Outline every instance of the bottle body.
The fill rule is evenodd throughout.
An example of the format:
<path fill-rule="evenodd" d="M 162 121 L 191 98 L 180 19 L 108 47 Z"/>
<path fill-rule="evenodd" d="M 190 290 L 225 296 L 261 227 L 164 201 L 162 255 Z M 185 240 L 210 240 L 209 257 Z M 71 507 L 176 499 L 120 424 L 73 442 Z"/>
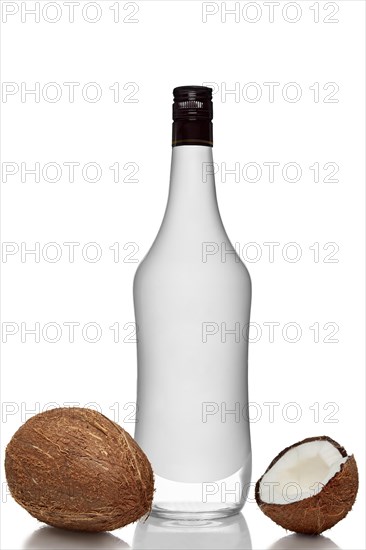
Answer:
<path fill-rule="evenodd" d="M 163 222 L 155 241 L 136 272 L 134 283 L 135 314 L 138 331 L 137 355 L 138 365 L 136 439 L 151 461 L 156 479 L 153 513 L 164 517 L 195 518 L 199 517 L 214 518 L 236 513 L 243 506 L 250 481 L 251 469 L 251 452 L 248 413 L 247 363 L 251 284 L 249 274 L 230 243 L 220 218 L 216 199 L 211 146 L 183 145 L 173 148 L 171 179 L 168 203 Z"/>

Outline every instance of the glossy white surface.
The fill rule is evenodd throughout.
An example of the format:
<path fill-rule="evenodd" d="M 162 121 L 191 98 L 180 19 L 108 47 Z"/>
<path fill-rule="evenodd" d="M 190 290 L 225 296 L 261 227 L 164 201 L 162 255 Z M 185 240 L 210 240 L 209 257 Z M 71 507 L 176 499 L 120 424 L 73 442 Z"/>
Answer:
<path fill-rule="evenodd" d="M 364 1 L 302 2 L 300 21 L 291 24 L 283 18 L 296 16 L 296 6 L 276 6 L 273 24 L 269 20 L 269 7 L 258 0 L 258 20 L 255 24 L 229 14 L 222 23 L 221 2 L 214 3 L 204 23 L 201 1 L 138 1 L 138 12 L 120 2 L 120 22 L 114 22 L 116 0 L 99 2 L 101 19 L 92 24 L 81 16 L 84 0 L 75 9 L 75 22 L 69 24 L 67 2 L 56 2 L 61 8 L 60 22 L 34 21 L 32 14 L 22 23 L 21 6 L 32 9 L 34 2 L 10 2 L 20 9 L 1 26 L 3 82 L 15 82 L 20 90 L 2 103 L 2 161 L 16 163 L 20 171 L 2 185 L 2 241 L 16 244 L 2 265 L 2 322 L 15 331 L 2 346 L 2 405 L 1 436 L 2 451 L 12 435 L 29 416 L 48 407 L 73 403 L 95 407 L 133 433 L 136 395 L 136 355 L 133 328 L 132 281 L 137 265 L 149 248 L 164 215 L 169 179 L 172 89 L 176 85 L 214 83 L 214 145 L 218 201 L 225 228 L 248 265 L 253 283 L 252 318 L 254 324 L 249 360 L 249 389 L 254 482 L 261 476 L 278 451 L 306 437 L 327 434 L 355 455 L 359 465 L 361 490 L 353 512 L 322 538 L 308 540 L 288 534 L 265 517 L 252 502 L 243 508 L 254 550 L 315 547 L 365 550 L 365 453 L 364 196 L 364 51 Z M 38 530 L 41 526 L 9 497 L 2 477 L 1 546 L 6 550 L 29 548 L 100 548 L 132 546 L 135 526 L 94 538 Z M 21 179 L 21 162 L 29 169 L 55 161 L 63 170 L 60 181 Z M 29 95 L 22 103 L 20 88 L 23 81 L 29 90 L 56 81 L 63 93 L 56 103 Z M 94 183 L 84 178 L 81 168 L 93 161 L 103 170 L 100 180 Z M 88 102 L 81 93 L 89 82 L 96 82 L 103 92 L 99 101 Z M 22 242 L 29 251 L 39 243 L 39 262 L 30 253 L 21 259 Z M 119 162 L 121 180 L 116 184 L 111 166 Z M 66 163 L 79 162 L 72 182 Z M 64 82 L 76 82 L 73 103 Z M 287 92 L 291 99 L 299 88 L 302 96 L 295 103 L 284 99 Z M 76 243 L 73 262 L 64 243 Z M 287 163 L 296 163 L 300 168 L 298 181 L 289 181 L 297 171 Z M 39 322 L 39 343 L 29 332 Z M 256 17 L 256 5 L 247 6 L 249 17 Z M 77 323 L 72 343 L 68 323 Z M 269 178 L 269 163 L 275 163 L 273 179 Z M 162 536 L 171 545 L 170 536 L 162 527 Z M 49 6 L 48 18 L 55 17 L 55 7 Z M 49 261 L 58 250 L 62 253 L 58 261 Z M 138 19 L 138 23 L 123 23 L 126 17 Z M 51 343 L 58 326 L 60 340 Z M 99 261 L 87 261 L 99 251 Z M 92 99 L 95 87 L 86 89 Z M 340 20 L 326 24 L 326 17 Z M 96 17 L 91 6 L 88 18 Z M 51 99 L 56 89 L 47 89 Z M 60 249 L 46 247 L 55 242 Z"/>
<path fill-rule="evenodd" d="M 117 530 L 112 533 L 92 534 L 72 533 L 41 525 L 19 509 L 11 510 L 11 506 L 8 507 L 3 519 L 8 523 L 3 536 L 3 548 L 22 550 L 67 550 L 120 549 L 129 548 L 158 550 L 168 549 L 247 550 L 331 550 L 335 549 L 346 550 L 363 550 L 362 533 L 360 527 L 362 523 L 362 507 L 359 503 L 346 519 L 331 530 L 318 537 L 312 537 L 288 533 L 263 515 L 255 505 L 247 505 L 245 517 L 241 514 L 220 520 L 201 522 L 192 525 L 150 517 L 146 522 L 142 522 Z"/>

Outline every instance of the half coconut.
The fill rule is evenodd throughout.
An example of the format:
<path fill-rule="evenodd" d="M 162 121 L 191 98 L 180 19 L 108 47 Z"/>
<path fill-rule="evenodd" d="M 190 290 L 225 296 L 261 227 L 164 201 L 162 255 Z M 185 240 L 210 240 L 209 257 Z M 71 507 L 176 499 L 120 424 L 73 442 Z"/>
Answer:
<path fill-rule="evenodd" d="M 332 527 L 347 515 L 355 501 L 358 489 L 358 473 L 356 461 L 353 456 L 348 456 L 344 448 L 327 436 L 320 436 L 303 440 L 283 450 L 271 463 L 264 474 L 256 484 L 255 493 L 256 500 L 263 513 L 284 528 L 298 533 L 309 534 L 319 534 Z"/>

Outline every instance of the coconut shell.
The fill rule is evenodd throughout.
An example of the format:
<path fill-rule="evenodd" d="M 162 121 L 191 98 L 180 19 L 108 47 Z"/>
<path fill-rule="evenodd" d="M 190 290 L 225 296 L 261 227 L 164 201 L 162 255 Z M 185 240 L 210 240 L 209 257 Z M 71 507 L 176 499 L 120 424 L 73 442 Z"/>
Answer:
<path fill-rule="evenodd" d="M 150 512 L 153 498 L 154 482 L 152 468 L 145 454 L 129 434 L 115 423 L 96 411 L 80 408 L 58 408 L 36 415 L 27 421 L 14 435 L 7 447 L 5 462 L 6 476 L 10 491 L 15 500 L 35 518 L 52 526 L 71 530 L 97 532 L 112 530 L 133 522 Z"/>
<path fill-rule="evenodd" d="M 340 469 L 318 493 L 308 498 L 286 504 L 274 504 L 263 502 L 260 496 L 260 485 L 263 477 L 284 454 L 294 447 L 313 441 L 325 440 L 334 445 L 343 457 L 347 457 L 347 453 L 343 447 L 327 436 L 321 436 L 306 439 L 284 449 L 271 463 L 261 478 L 257 481 L 255 489 L 255 496 L 257 503 L 264 514 L 271 518 L 277 524 L 288 530 L 304 534 L 318 535 L 333 526 L 345 517 L 352 508 L 355 501 L 358 489 L 358 470 L 354 456 L 349 456 L 346 462 L 341 465 Z"/>

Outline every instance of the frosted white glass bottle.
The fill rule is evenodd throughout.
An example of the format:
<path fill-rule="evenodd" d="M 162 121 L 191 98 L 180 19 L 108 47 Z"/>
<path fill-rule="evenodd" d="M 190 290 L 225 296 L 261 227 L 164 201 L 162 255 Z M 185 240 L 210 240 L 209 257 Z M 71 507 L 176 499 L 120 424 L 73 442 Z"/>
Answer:
<path fill-rule="evenodd" d="M 155 475 L 156 485 L 152 513 L 161 517 L 187 519 L 217 518 L 237 513 L 243 506 L 249 486 L 251 473 L 251 453 L 249 423 L 247 409 L 248 399 L 247 376 L 248 334 L 251 293 L 251 284 L 248 271 L 236 253 L 225 231 L 217 205 L 212 154 L 212 89 L 199 86 L 185 86 L 174 89 L 172 163 L 168 202 L 162 225 L 150 250 L 137 269 L 134 282 L 134 298 L 136 322 L 138 329 L 137 357 L 138 365 L 136 439 L 151 461 Z"/>

